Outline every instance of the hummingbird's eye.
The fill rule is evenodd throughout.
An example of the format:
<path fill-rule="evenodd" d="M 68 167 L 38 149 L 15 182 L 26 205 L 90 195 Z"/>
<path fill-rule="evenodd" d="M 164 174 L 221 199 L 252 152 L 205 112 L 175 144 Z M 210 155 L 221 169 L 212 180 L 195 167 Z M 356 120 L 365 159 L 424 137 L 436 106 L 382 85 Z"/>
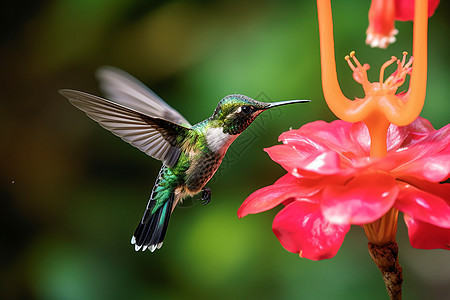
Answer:
<path fill-rule="evenodd" d="M 253 110 L 254 109 L 250 106 L 243 106 L 242 105 L 241 110 L 244 114 L 250 114 Z"/>

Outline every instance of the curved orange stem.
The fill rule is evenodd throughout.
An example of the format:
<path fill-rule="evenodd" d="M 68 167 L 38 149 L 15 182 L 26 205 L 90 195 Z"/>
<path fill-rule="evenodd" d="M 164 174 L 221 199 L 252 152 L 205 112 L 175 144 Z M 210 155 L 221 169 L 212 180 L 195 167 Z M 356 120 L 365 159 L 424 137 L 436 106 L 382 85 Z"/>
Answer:
<path fill-rule="evenodd" d="M 342 92 L 339 85 L 336 70 L 335 55 L 333 31 L 333 24 L 330 0 L 317 0 L 319 26 L 321 62 L 321 71 L 323 93 L 328 106 L 335 115 L 339 118 L 346 121 L 353 122 L 359 121 L 358 117 L 348 112 L 352 111 L 353 102 L 345 97 Z"/>
<path fill-rule="evenodd" d="M 406 126 L 415 120 L 419 115 L 423 107 L 426 93 L 427 73 L 427 50 L 428 12 L 428 0 L 415 0 L 415 9 L 413 31 L 413 50 L 414 64 L 411 76 L 410 85 L 411 92 L 406 104 L 400 103 L 400 106 L 391 114 L 387 114 L 389 121 L 394 124 L 400 126 Z"/>

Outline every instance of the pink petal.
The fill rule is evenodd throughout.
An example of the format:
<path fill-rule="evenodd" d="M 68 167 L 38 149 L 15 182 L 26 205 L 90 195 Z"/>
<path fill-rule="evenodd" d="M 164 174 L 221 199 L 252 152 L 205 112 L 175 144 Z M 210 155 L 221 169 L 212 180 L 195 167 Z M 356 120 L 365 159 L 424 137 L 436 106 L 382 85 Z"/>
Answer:
<path fill-rule="evenodd" d="M 287 145 L 278 145 L 263 149 L 268 153 L 272 160 L 278 163 L 290 173 L 294 175 L 300 174 L 304 171 L 311 172 L 324 175 L 329 174 L 336 174 L 341 172 L 339 156 L 336 152 L 329 151 L 327 152 L 319 151 L 311 147 L 306 145 L 300 149 L 299 148 Z"/>
<path fill-rule="evenodd" d="M 319 151 L 326 151 L 331 150 L 345 156 L 345 153 L 349 153 L 360 152 L 361 150 L 357 144 L 351 139 L 349 133 L 353 123 L 337 120 L 330 123 L 322 121 L 317 121 L 309 123 L 296 130 L 291 130 L 281 134 L 279 140 L 286 144 L 296 146 L 302 146 L 306 144 L 311 145 Z"/>
<path fill-rule="evenodd" d="M 409 21 L 413 20 L 414 16 L 414 1 L 412 0 L 395 0 L 395 19 L 401 21 Z M 431 17 L 434 13 L 436 9 L 439 4 L 439 0 L 428 0 L 428 17 Z"/>
<path fill-rule="evenodd" d="M 288 173 L 276 181 L 273 185 L 265 187 L 254 192 L 246 199 L 238 210 L 238 217 L 241 218 L 249 214 L 256 214 L 273 208 L 282 203 L 286 205 L 285 201 L 291 198 L 309 198 L 322 190 L 328 185 L 332 184 L 337 185 L 342 184 L 347 180 L 345 177 L 337 176 L 325 176 L 310 178 L 298 178 Z"/>
<path fill-rule="evenodd" d="M 407 130 L 409 135 L 414 135 L 416 139 L 419 139 L 427 136 L 427 135 L 435 130 L 431 123 L 427 119 L 420 117 L 418 117 L 415 121 L 408 125 L 403 127 Z"/>
<path fill-rule="evenodd" d="M 400 151 L 404 151 L 408 149 L 419 148 L 414 150 L 420 153 L 421 150 L 424 155 L 429 155 L 429 153 L 439 153 L 444 150 L 449 148 L 450 140 L 450 124 L 443 127 L 437 130 L 433 130 L 431 125 L 426 119 L 420 118 L 408 126 L 404 127 L 408 132 L 408 138 L 402 143 Z"/>
<path fill-rule="evenodd" d="M 405 175 L 433 182 L 440 182 L 445 180 L 449 178 L 450 170 L 450 153 L 445 155 L 438 155 L 429 157 L 425 157 L 407 164 L 405 164 L 400 167 L 395 169 L 392 173 L 394 176 L 399 177 L 405 176 Z"/>
<path fill-rule="evenodd" d="M 371 141 L 370 137 L 369 132 L 366 125 L 362 122 L 357 122 L 352 125 L 352 126 L 349 131 L 350 136 L 353 141 L 358 144 L 362 151 L 360 151 L 360 156 L 368 156 L 370 152 L 370 147 Z"/>
<path fill-rule="evenodd" d="M 299 193 L 299 186 L 294 182 L 298 179 L 288 174 L 283 177 L 284 179 L 282 183 L 278 182 L 272 185 L 265 187 L 254 192 L 245 200 L 238 210 L 238 218 L 242 218 L 249 214 L 254 214 L 262 212 L 271 209 L 276 206 L 280 204 L 287 199 L 294 197 Z M 289 177 L 285 176 L 289 175 Z"/>
<path fill-rule="evenodd" d="M 404 140 L 408 138 L 408 131 L 403 127 L 401 127 L 391 124 L 388 129 L 387 138 L 387 147 L 388 151 L 392 151 L 396 150 L 401 146 L 404 141 Z"/>
<path fill-rule="evenodd" d="M 450 228 L 450 205 L 443 199 L 430 193 L 420 190 L 409 184 L 402 184 L 400 190 L 397 200 L 394 205 L 399 210 L 413 217 L 417 220 L 423 221 L 439 227 Z"/>
<path fill-rule="evenodd" d="M 385 168 L 391 168 L 393 176 L 397 177 L 414 176 L 436 182 L 444 180 L 448 177 L 448 173 L 450 168 L 448 158 L 450 155 L 450 124 L 438 130 L 428 131 L 427 127 L 423 127 L 421 133 L 418 128 L 410 127 L 413 131 L 409 131 L 407 138 L 396 152 L 390 152 L 383 163 Z"/>
<path fill-rule="evenodd" d="M 450 250 L 450 229 L 438 227 L 418 220 L 412 217 L 405 214 L 404 217 L 405 222 L 408 228 L 408 232 L 411 245 L 415 248 L 424 249 L 443 249 Z"/>
<path fill-rule="evenodd" d="M 328 221 L 338 224 L 364 224 L 372 222 L 384 215 L 393 205 L 398 194 L 398 187 L 396 181 L 388 174 L 377 172 L 358 176 L 353 179 L 343 186 L 329 186 L 325 188 L 323 192 L 321 209 L 323 214 Z"/>
<path fill-rule="evenodd" d="M 407 177 L 402 179 L 402 181 L 406 182 L 425 192 L 427 192 L 437 196 L 444 200 L 449 206 L 450 204 L 450 183 L 437 183 L 416 179 L 418 178 L 409 177 Z"/>
<path fill-rule="evenodd" d="M 279 139 L 285 143 L 295 143 L 297 139 L 304 137 L 309 139 L 313 139 L 314 141 L 323 143 L 325 145 L 335 145 L 341 148 L 346 148 L 346 146 L 349 141 L 349 137 L 348 133 L 352 123 L 347 122 L 340 120 L 335 120 L 335 121 L 328 123 L 324 121 L 316 121 L 303 125 L 300 129 L 296 130 L 292 130 L 285 132 L 281 134 Z"/>
<path fill-rule="evenodd" d="M 299 253 L 300 257 L 307 258 L 313 260 L 320 260 L 334 257 L 338 251 L 344 239 L 345 235 L 350 230 L 350 225 L 338 225 L 330 223 L 322 216 L 319 204 L 300 201 L 294 201 L 278 213 L 273 222 L 273 231 L 285 249 L 294 253 Z"/>

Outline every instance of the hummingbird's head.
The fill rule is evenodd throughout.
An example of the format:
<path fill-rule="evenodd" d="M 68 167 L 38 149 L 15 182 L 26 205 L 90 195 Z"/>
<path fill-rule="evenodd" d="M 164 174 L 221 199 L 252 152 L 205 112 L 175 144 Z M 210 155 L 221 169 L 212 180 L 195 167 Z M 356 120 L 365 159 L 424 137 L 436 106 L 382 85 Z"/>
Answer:
<path fill-rule="evenodd" d="M 240 134 L 254 121 L 259 114 L 268 109 L 287 104 L 309 102 L 309 100 L 294 100 L 271 103 L 267 103 L 258 101 L 246 96 L 238 94 L 234 94 L 225 97 L 219 102 L 211 118 L 217 125 L 217 127 L 223 127 L 223 132 L 233 135 Z"/>

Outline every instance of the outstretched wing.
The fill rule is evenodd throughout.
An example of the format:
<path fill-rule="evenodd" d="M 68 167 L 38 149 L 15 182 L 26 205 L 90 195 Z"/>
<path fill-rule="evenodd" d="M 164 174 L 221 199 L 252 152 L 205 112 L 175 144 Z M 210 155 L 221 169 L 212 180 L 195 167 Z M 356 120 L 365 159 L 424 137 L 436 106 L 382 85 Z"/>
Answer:
<path fill-rule="evenodd" d="M 85 112 L 89 117 L 97 122 L 102 126 L 132 145 L 154 158 L 163 161 L 165 165 L 171 167 L 177 162 L 186 136 L 190 134 L 194 134 L 191 129 L 163 119 L 153 117 L 139 111 L 93 95 L 79 91 L 65 89 L 58 91 L 64 96 L 75 106 Z"/>
<path fill-rule="evenodd" d="M 182 125 L 186 127 L 191 127 L 188 121 L 178 112 L 142 83 L 126 72 L 114 67 L 105 66 L 99 69 L 96 74 L 100 82 L 100 87 L 107 99 L 110 99 L 122 105 L 143 113 L 149 116 L 168 120 L 174 123 Z"/>

